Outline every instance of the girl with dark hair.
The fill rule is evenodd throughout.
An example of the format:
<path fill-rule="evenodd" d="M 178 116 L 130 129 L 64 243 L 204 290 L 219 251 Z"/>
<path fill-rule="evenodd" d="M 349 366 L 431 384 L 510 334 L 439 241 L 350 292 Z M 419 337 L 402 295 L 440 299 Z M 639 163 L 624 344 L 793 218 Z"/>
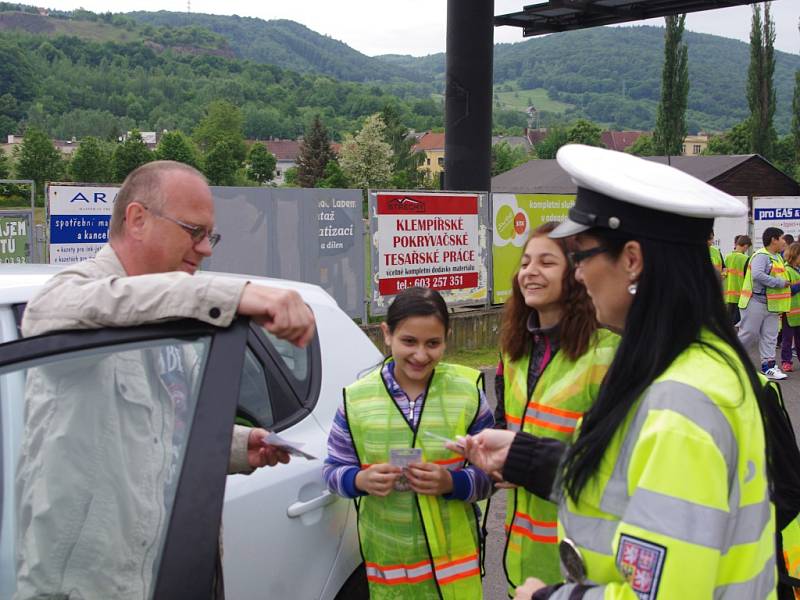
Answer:
<path fill-rule="evenodd" d="M 333 422 L 323 474 L 330 492 L 355 499 L 358 511 L 358 532 L 372 598 L 469 599 L 482 597 L 478 511 L 475 502 L 489 496 L 492 482 L 479 468 L 465 464 L 463 457 L 445 447 L 445 443 L 493 426 L 494 421 L 484 395 L 482 374 L 477 370 L 442 362 L 449 325 L 448 309 L 439 292 L 415 286 L 396 295 L 381 326 L 390 355 L 381 366 L 344 389 L 344 401 Z"/>
<path fill-rule="evenodd" d="M 545 223 L 533 231 L 523 250 L 519 268 L 512 281 L 512 294 L 505 304 L 501 332 L 501 357 L 495 380 L 497 403 L 495 418 L 497 426 L 566 442 L 570 439 L 578 421 L 595 400 L 601 382 L 614 355 L 620 337 L 606 329 L 598 328 L 594 307 L 583 286 L 576 281 L 574 268 L 568 263 L 566 242 L 548 238 L 558 223 Z M 560 581 L 557 539 L 557 504 L 512 485 L 507 497 L 506 526 L 507 537 L 504 552 L 504 566 L 511 593 L 529 577 L 534 576 L 548 583 Z"/>
<path fill-rule="evenodd" d="M 769 404 L 762 383 L 728 320 L 706 243 L 714 218 L 740 216 L 747 210 L 739 201 L 672 167 L 603 149 L 567 144 L 556 157 L 579 187 L 568 221 L 550 234 L 554 237 L 571 237 L 571 259 L 596 308 L 598 320 L 621 331 L 622 340 L 597 397 L 568 445 L 524 434 L 499 431 L 483 432 L 464 441 L 465 456 L 489 472 L 500 470 L 504 479 L 559 500 L 560 554 L 568 582 L 549 586 L 533 577 L 515 591 L 517 599 L 626 599 L 735 598 L 760 599 L 776 597 L 775 510 L 769 491 L 776 471 L 797 469 L 781 462 L 779 453 L 769 452 L 770 437 L 765 435 L 765 424 L 771 427 L 777 404 Z M 555 484 L 552 464 L 560 464 Z"/>

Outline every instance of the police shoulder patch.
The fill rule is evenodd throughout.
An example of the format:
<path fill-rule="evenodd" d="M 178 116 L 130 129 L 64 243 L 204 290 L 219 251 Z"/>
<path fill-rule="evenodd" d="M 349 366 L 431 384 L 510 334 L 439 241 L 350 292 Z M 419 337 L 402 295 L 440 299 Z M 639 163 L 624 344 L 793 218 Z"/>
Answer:
<path fill-rule="evenodd" d="M 640 600 L 654 600 L 657 596 L 660 579 L 667 551 L 666 547 L 631 536 L 622 534 L 620 538 L 616 561 L 619 570 Z"/>

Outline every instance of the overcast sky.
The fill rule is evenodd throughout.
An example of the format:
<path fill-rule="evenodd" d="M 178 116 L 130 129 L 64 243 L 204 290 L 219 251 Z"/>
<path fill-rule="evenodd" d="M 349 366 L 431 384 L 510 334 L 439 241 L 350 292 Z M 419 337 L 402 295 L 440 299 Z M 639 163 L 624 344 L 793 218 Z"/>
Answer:
<path fill-rule="evenodd" d="M 369 56 L 391 53 L 420 56 L 445 51 L 446 0 L 405 0 L 398 2 L 383 0 L 265 0 L 259 3 L 248 0 L 190 0 L 192 12 L 258 17 L 266 20 L 279 18 L 297 21 L 315 31 L 341 41 Z M 752 10 L 750 5 L 696 13 L 687 15 L 687 29 L 748 41 Z M 772 13 L 776 28 L 776 49 L 795 54 L 800 53 L 800 34 L 797 29 L 800 16 L 800 0 L 773 0 Z M 117 0 L 113 5 L 113 12 L 172 10 L 187 11 L 187 0 Z M 67 10 L 83 7 L 94 12 L 106 12 L 110 6 L 107 0 L 49 0 L 48 7 Z M 535 0 L 495 0 L 495 14 L 505 14 L 518 11 Z M 515 42 L 524 40 L 520 29 L 512 27 L 495 28 L 495 42 Z M 639 22 L 663 27 L 663 18 Z"/>

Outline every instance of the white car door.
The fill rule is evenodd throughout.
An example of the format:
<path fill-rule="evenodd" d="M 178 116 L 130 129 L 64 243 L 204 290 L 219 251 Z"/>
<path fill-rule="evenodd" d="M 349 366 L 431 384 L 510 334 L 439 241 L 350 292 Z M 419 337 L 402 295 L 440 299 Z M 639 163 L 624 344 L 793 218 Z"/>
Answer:
<path fill-rule="evenodd" d="M 285 439 L 304 443 L 303 450 L 319 458 L 313 461 L 293 456 L 288 465 L 260 469 L 250 475 L 233 475 L 228 478 L 223 518 L 224 536 L 224 565 L 226 597 L 233 600 L 261 598 L 319 598 L 335 563 L 352 503 L 329 494 L 322 478 L 322 464 L 326 454 L 327 434 L 310 414 L 320 389 L 320 353 L 318 339 L 302 350 L 268 337 L 253 328 L 243 371 L 238 415 L 252 424 L 279 432 Z"/>

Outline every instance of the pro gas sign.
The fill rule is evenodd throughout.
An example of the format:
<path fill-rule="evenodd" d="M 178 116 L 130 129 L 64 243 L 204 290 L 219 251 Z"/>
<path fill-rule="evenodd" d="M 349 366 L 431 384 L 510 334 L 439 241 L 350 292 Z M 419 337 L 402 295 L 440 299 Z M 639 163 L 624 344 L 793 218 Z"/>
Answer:
<path fill-rule="evenodd" d="M 114 201 L 119 190 L 119 187 L 101 187 L 74 185 L 49 185 L 48 190 L 48 205 L 50 241 L 49 252 L 50 264 L 69 264 L 92 258 L 107 241 L 109 227 Z"/>

